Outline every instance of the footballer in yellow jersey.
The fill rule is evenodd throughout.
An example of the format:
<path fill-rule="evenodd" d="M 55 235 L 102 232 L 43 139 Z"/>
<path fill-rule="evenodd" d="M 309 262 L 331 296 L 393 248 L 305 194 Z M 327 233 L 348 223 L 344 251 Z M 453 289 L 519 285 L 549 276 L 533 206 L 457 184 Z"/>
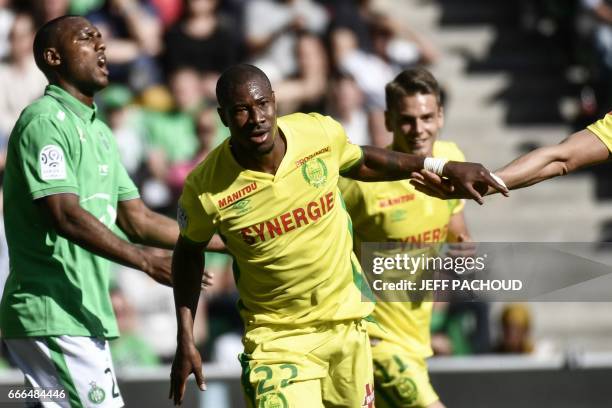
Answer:
<path fill-rule="evenodd" d="M 360 147 L 350 144 L 341 126 L 330 118 L 315 114 L 295 114 L 277 118 L 274 95 L 269 80 L 262 71 L 251 65 L 241 64 L 224 71 L 217 84 L 218 111 L 223 122 L 230 130 L 231 137 L 211 153 L 187 178 L 179 204 L 178 220 L 181 232 L 173 257 L 173 281 L 178 324 L 177 349 L 171 376 L 171 396 L 176 404 L 182 401 L 188 375 L 193 372 L 201 389 L 205 388 L 200 357 L 193 343 L 192 329 L 203 266 L 202 249 L 214 232 L 219 233 L 235 260 L 235 276 L 240 297 L 239 307 L 245 326 L 242 385 L 250 407 L 321 407 L 325 406 L 374 407 L 373 375 L 370 345 L 364 320 L 373 310 L 373 303 L 362 300 L 358 283 L 363 277 L 353 249 L 349 215 L 341 204 L 337 183 L 340 174 L 366 181 L 400 179 L 423 168 L 424 158 L 370 147 Z M 495 184 L 481 165 L 454 162 L 446 167 L 460 186 L 471 186 L 475 180 Z"/>
<path fill-rule="evenodd" d="M 461 200 L 442 201 L 419 192 L 406 180 L 374 183 L 366 183 L 342 178 L 339 185 L 353 224 L 355 249 L 359 254 L 361 242 L 404 242 L 409 244 L 434 243 L 456 240 L 460 234 L 464 240 L 468 238 L 462 212 L 464 205 Z M 424 407 L 443 406 L 429 381 L 425 359 L 433 354 L 431 349 L 430 326 L 433 301 L 409 302 L 381 301 L 376 304 L 373 315 L 379 324 L 367 326 L 372 341 L 375 375 L 375 387 L 378 407 Z M 436 140 L 443 125 L 443 112 L 439 102 L 440 92 L 436 79 L 425 69 L 417 68 L 401 72 L 386 88 L 387 100 L 386 126 L 394 135 L 392 150 L 457 161 L 464 161 L 464 155 L 454 143 Z"/>

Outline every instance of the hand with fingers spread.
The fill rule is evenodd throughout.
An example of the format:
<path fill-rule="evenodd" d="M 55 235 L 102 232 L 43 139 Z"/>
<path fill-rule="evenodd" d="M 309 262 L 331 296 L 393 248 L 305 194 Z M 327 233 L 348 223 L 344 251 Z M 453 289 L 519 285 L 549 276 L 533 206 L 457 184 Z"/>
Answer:
<path fill-rule="evenodd" d="M 496 176 L 481 165 L 476 163 L 470 163 L 448 162 L 444 168 L 443 176 L 424 170 L 419 173 L 412 173 L 412 177 L 411 184 L 419 191 L 427 195 L 443 199 L 464 198 L 476 200 L 479 204 L 483 204 L 482 197 L 491 191 L 497 191 L 501 193 L 505 196 L 509 195 L 507 187 L 503 184 L 503 180 Z"/>
<path fill-rule="evenodd" d="M 173 399 L 174 405 L 181 405 L 183 401 L 187 381 L 190 374 L 193 373 L 197 383 L 201 391 L 205 391 L 206 387 L 202 370 L 202 366 L 201 357 L 192 340 L 179 340 L 171 371 L 169 399 Z"/>

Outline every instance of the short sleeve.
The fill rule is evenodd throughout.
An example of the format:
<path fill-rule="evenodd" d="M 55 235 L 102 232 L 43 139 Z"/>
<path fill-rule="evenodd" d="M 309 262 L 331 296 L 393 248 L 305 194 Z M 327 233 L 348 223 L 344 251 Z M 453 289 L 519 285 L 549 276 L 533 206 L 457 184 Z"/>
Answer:
<path fill-rule="evenodd" d="M 179 201 L 177 216 L 177 220 L 180 230 L 181 236 L 195 243 L 201 244 L 206 243 L 210 240 L 214 233 L 216 228 L 214 224 L 214 216 L 206 211 L 202 203 L 200 198 L 193 187 L 191 181 L 188 179 L 185 184 L 182 194 Z"/>
<path fill-rule="evenodd" d="M 133 199 L 139 198 L 139 193 L 137 187 L 129 176 L 125 168 L 121 162 L 117 159 L 117 175 L 118 197 L 118 201 L 125 201 Z"/>
<path fill-rule="evenodd" d="M 28 191 L 33 199 L 37 199 L 46 196 L 61 193 L 73 193 L 78 194 L 78 186 L 72 158 L 74 154 L 66 136 L 51 119 L 42 117 L 33 120 L 20 130 L 20 134 L 16 146 L 18 159 L 21 163 Z"/>
<path fill-rule="evenodd" d="M 363 196 L 356 181 L 348 178 L 340 177 L 338 184 L 342 197 L 347 209 L 352 217 L 356 208 L 363 200 Z"/>
<path fill-rule="evenodd" d="M 612 112 L 607 114 L 604 118 L 599 120 L 591 125 L 586 128 L 594 133 L 606 146 L 611 153 L 612 151 Z"/>
<path fill-rule="evenodd" d="M 351 170 L 351 169 L 360 164 L 363 158 L 363 152 L 360 146 L 351 143 L 344 129 L 340 123 L 328 116 L 318 116 L 319 119 L 326 133 L 331 140 L 332 153 L 335 155 L 339 162 L 339 166 L 340 174 L 345 174 Z"/>

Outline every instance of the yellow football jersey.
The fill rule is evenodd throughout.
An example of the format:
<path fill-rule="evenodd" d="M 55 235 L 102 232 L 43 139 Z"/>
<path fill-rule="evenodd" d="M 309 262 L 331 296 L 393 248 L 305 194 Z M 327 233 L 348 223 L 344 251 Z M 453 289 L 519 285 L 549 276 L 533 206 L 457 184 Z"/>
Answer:
<path fill-rule="evenodd" d="M 187 178 L 179 204 L 179 221 L 182 236 L 194 242 L 205 243 L 216 231 L 222 236 L 229 251 L 235 256 L 234 271 L 240 297 L 239 308 L 247 329 L 264 324 L 302 325 L 366 317 L 373 309 L 372 302 L 362 302 L 361 293 L 356 283 L 362 277 L 359 262 L 353 253 L 349 216 L 341 204 L 338 186 L 339 175 L 361 161 L 362 149 L 350 143 L 341 125 L 329 117 L 299 113 L 278 118 L 278 126 L 286 140 L 286 153 L 275 175 L 242 168 L 233 157 L 228 139 L 211 153 Z"/>
<path fill-rule="evenodd" d="M 368 183 L 342 178 L 339 185 L 348 210 L 352 218 L 355 244 L 355 250 L 359 255 L 361 243 L 370 242 L 390 242 L 425 243 L 446 242 L 450 217 L 462 211 L 465 203 L 461 200 L 450 200 L 446 201 L 430 197 L 417 191 L 407 180 L 387 182 Z M 373 314 L 380 325 L 369 325 L 368 329 L 370 336 L 386 340 L 408 349 L 417 356 L 426 357 L 432 354 L 430 343 L 430 322 L 433 303 L 429 301 L 417 303 L 378 301 Z M 453 142 L 436 141 L 433 148 L 433 156 L 456 161 L 464 161 L 464 155 Z"/>
<path fill-rule="evenodd" d="M 604 118 L 599 120 L 586 128 L 592 132 L 601 139 L 603 143 L 607 146 L 608 150 L 612 152 L 612 112 L 609 112 Z"/>

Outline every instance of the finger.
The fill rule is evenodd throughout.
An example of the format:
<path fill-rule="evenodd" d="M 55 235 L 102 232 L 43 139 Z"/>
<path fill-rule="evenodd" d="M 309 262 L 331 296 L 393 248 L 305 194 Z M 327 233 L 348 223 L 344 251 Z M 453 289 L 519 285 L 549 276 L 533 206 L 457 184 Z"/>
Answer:
<path fill-rule="evenodd" d="M 194 369 L 194 373 L 196 380 L 197 384 L 201 391 L 205 391 L 207 389 L 201 367 L 200 368 L 196 368 Z"/>
<path fill-rule="evenodd" d="M 448 198 L 448 192 L 444 190 L 437 185 L 419 183 L 417 180 L 411 180 L 410 183 L 419 191 L 425 194 L 443 199 Z"/>
<path fill-rule="evenodd" d="M 440 192 L 435 190 L 429 186 L 419 183 L 413 180 L 409 181 L 415 188 L 418 191 L 429 196 L 440 198 L 444 198 L 444 197 Z"/>
<path fill-rule="evenodd" d="M 439 184 L 442 182 L 442 178 L 436 174 L 427 170 L 422 169 L 420 173 L 421 173 L 426 180 L 433 183 Z"/>
<path fill-rule="evenodd" d="M 464 188 L 471 198 L 475 200 L 479 205 L 483 205 L 484 204 L 484 200 L 483 200 L 481 195 L 470 184 L 468 184 L 463 186 Z"/>
<path fill-rule="evenodd" d="M 502 179 L 496 175 L 490 172 L 485 172 L 484 177 L 487 183 L 488 184 L 502 194 L 507 197 L 509 196 L 509 191 Z"/>
<path fill-rule="evenodd" d="M 423 180 L 424 182 L 424 178 L 422 174 L 417 172 L 412 172 L 411 174 L 411 178 L 422 182 Z"/>
<path fill-rule="evenodd" d="M 183 401 L 184 395 L 186 388 L 186 380 L 183 380 L 181 385 L 180 388 L 180 392 L 178 396 L 178 402 L 177 404 L 177 399 L 175 396 L 175 404 L 177 405 L 181 405 Z"/>

